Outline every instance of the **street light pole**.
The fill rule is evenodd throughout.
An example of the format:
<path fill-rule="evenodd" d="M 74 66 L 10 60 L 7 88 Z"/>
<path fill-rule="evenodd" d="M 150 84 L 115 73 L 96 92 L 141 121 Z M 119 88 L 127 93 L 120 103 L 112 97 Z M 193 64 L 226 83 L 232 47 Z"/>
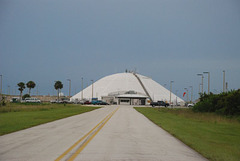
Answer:
<path fill-rule="evenodd" d="M 226 92 L 228 92 L 228 82 L 226 82 Z"/>
<path fill-rule="evenodd" d="M 71 95 L 71 79 L 67 79 L 68 82 L 69 80 L 69 98 Z"/>
<path fill-rule="evenodd" d="M 2 74 L 1 76 L 0 74 L 1 80 L 1 92 L 0 90 L 1 93 L 0 93 L 2 97 Z M 0 99 L 1 101 L 1 97 Z"/>
<path fill-rule="evenodd" d="M 203 72 L 204 74 L 208 74 L 208 94 L 210 94 L 210 72 Z"/>
<path fill-rule="evenodd" d="M 171 104 L 171 99 L 172 87 L 172 83 L 175 81 L 170 81 L 170 106 Z"/>
<path fill-rule="evenodd" d="M 178 105 L 177 100 L 177 94 L 178 90 L 176 90 L 176 107 Z"/>
<path fill-rule="evenodd" d="M 223 92 L 225 92 L 225 70 L 223 70 Z"/>
<path fill-rule="evenodd" d="M 81 96 L 81 100 L 83 100 L 83 76 L 82 78 L 82 91 Z"/>
<path fill-rule="evenodd" d="M 203 77 L 204 79 L 203 74 L 197 74 L 197 75 L 202 77 L 202 95 L 203 93 Z"/>
<path fill-rule="evenodd" d="M 91 80 L 92 82 L 92 100 L 93 98 L 93 80 Z"/>
<path fill-rule="evenodd" d="M 8 92 L 7 92 L 9 96 L 10 94 L 10 86 L 8 84 Z"/>
<path fill-rule="evenodd" d="M 188 94 L 188 89 L 187 88 L 183 88 L 187 91 L 187 104 L 189 99 Z"/>
<path fill-rule="evenodd" d="M 191 90 L 191 103 L 192 103 L 193 91 L 193 86 L 190 86 Z"/>

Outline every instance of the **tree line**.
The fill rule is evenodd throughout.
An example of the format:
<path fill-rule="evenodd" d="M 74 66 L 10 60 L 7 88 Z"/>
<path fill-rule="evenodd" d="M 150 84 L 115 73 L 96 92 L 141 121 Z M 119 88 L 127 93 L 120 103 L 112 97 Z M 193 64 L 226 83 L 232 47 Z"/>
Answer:
<path fill-rule="evenodd" d="M 200 101 L 193 107 L 193 111 L 200 112 L 214 112 L 220 114 L 231 116 L 235 115 L 240 116 L 240 89 L 236 90 L 233 90 L 229 92 L 224 92 L 220 94 L 212 94 L 214 93 L 207 94 L 205 93 L 200 95 Z"/>
<path fill-rule="evenodd" d="M 20 82 L 17 84 L 19 88 L 18 89 L 20 92 L 20 98 L 22 98 L 22 93 L 27 86 L 28 89 L 29 87 L 29 91 L 28 94 L 30 98 L 30 95 L 31 89 L 35 88 L 36 84 L 34 81 L 30 81 L 26 83 L 26 87 L 25 85 L 25 84 L 24 82 Z M 61 81 L 55 81 L 54 87 L 57 91 L 58 89 L 58 101 L 59 99 L 59 90 L 63 88 L 63 85 Z"/>

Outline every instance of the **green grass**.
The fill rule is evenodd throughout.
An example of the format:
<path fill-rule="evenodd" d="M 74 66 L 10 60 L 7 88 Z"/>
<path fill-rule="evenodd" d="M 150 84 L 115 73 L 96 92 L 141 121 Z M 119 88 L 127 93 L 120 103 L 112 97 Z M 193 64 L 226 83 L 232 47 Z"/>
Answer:
<path fill-rule="evenodd" d="M 56 120 L 75 115 L 90 111 L 98 108 L 100 107 L 89 107 L 78 105 L 73 105 L 69 104 L 65 105 L 61 104 L 8 104 L 8 105 L 0 108 L 0 135 L 8 134 L 9 133 L 24 129 L 38 125 Z"/>
<path fill-rule="evenodd" d="M 232 118 L 232 119 L 210 113 L 195 113 L 188 109 L 167 109 L 145 108 L 137 107 L 135 109 L 143 114 L 152 121 L 156 124 L 164 129 L 200 153 L 207 158 L 213 161 L 238 161 L 240 158 L 240 122 L 236 119 Z"/>

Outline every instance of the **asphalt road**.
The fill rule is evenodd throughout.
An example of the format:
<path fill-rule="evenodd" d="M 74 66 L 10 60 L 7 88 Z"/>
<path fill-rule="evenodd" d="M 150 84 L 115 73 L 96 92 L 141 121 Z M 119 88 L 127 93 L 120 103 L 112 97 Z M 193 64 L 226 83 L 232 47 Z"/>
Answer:
<path fill-rule="evenodd" d="M 108 106 L 103 108 L 79 115 L 56 121 L 17 132 L 8 135 L 0 136 L 0 160 L 17 161 L 27 161 L 31 160 L 35 161 L 70 160 L 93 161 L 122 160 L 120 161 L 127 160 L 148 161 L 152 160 L 167 161 L 184 161 L 188 160 L 193 161 L 201 161 L 206 159 L 154 124 L 130 106 Z"/>

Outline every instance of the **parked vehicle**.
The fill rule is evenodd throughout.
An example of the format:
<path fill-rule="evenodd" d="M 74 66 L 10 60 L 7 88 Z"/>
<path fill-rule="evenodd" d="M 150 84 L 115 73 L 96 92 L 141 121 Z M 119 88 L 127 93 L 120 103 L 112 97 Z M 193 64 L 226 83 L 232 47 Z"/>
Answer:
<path fill-rule="evenodd" d="M 65 103 L 70 104 L 74 102 L 70 101 L 71 100 L 65 97 L 61 99 L 62 103 Z"/>
<path fill-rule="evenodd" d="M 58 101 L 57 99 L 49 101 L 52 103 L 63 103 L 63 101 L 61 100 Z"/>
<path fill-rule="evenodd" d="M 38 99 L 33 97 L 28 97 L 27 99 L 26 97 L 24 101 L 21 102 L 30 103 L 41 103 L 41 100 Z"/>
<path fill-rule="evenodd" d="M 73 103 L 75 104 L 79 104 L 83 105 L 85 101 L 83 100 L 74 100 Z"/>
<path fill-rule="evenodd" d="M 193 107 L 195 105 L 192 103 L 190 103 L 186 106 L 189 107 Z"/>
<path fill-rule="evenodd" d="M 20 102 L 20 98 L 18 97 L 12 97 L 10 101 L 11 103 L 15 103 Z"/>
<path fill-rule="evenodd" d="M 84 104 L 91 104 L 91 102 L 89 101 L 85 101 Z"/>
<path fill-rule="evenodd" d="M 169 105 L 170 104 L 163 101 L 158 101 L 156 102 L 152 102 L 149 104 L 153 107 L 157 106 L 161 106 L 168 107 Z"/>
<path fill-rule="evenodd" d="M 108 103 L 103 101 L 99 101 L 98 104 L 99 105 L 110 105 Z"/>
<path fill-rule="evenodd" d="M 101 100 L 95 100 L 91 102 L 91 104 L 96 105 L 110 105 L 108 103 Z"/>
<path fill-rule="evenodd" d="M 50 103 L 56 103 L 57 101 L 57 99 L 53 99 L 55 100 L 50 100 Z"/>
<path fill-rule="evenodd" d="M 91 104 L 96 105 L 97 105 L 99 101 L 97 100 L 93 100 L 92 99 Z"/>

